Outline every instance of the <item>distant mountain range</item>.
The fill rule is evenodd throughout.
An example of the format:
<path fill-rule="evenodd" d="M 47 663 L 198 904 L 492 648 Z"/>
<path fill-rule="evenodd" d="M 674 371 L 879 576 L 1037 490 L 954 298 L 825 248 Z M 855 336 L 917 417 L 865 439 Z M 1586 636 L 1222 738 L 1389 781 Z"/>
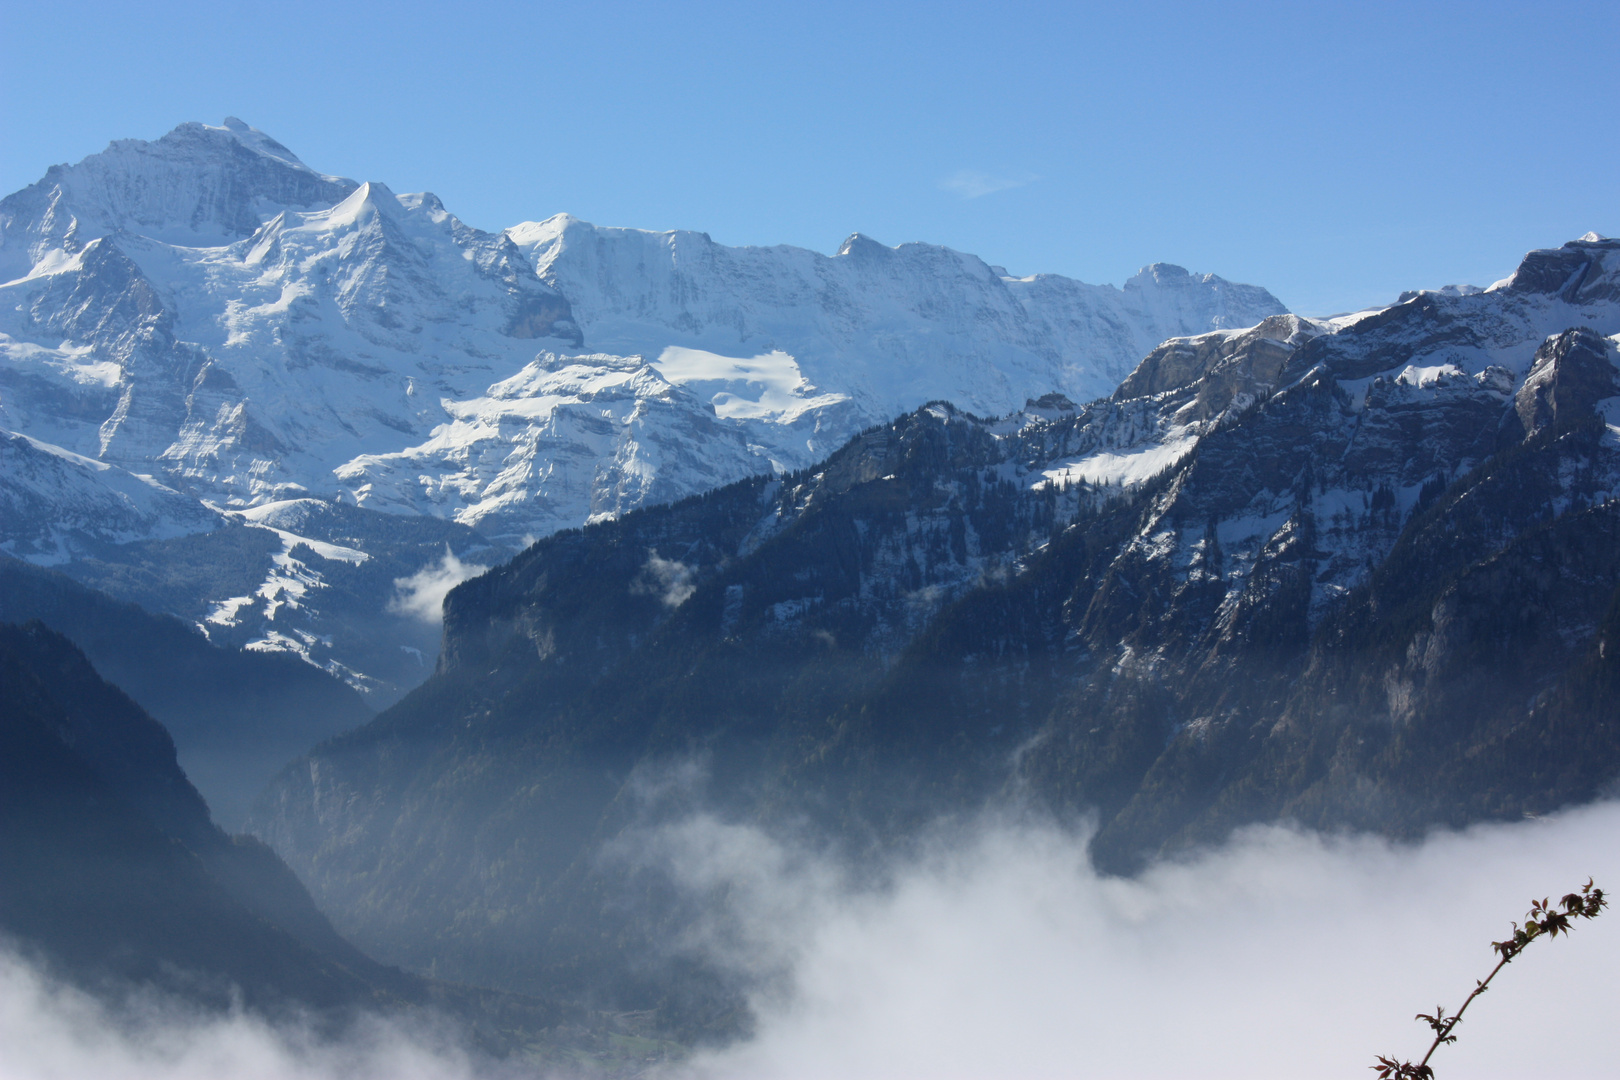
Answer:
<path fill-rule="evenodd" d="M 1149 348 L 1170 337 L 1250 325 L 1285 309 L 1265 290 L 1155 264 L 1118 289 L 1047 275 L 1015 279 L 971 256 L 920 243 L 891 248 L 856 235 L 833 257 L 795 248 L 727 248 L 694 233 L 601 229 L 563 215 L 490 235 L 462 224 L 435 199 L 317 173 L 264 133 L 232 118 L 219 127 L 187 123 L 155 142 L 123 140 L 0 201 L 0 551 L 39 563 L 118 559 L 119 545 L 205 534 L 231 522 L 255 526 L 279 503 L 310 498 L 404 515 L 431 515 L 473 530 L 448 539 L 456 557 L 485 546 L 510 554 L 534 538 L 757 475 L 810 465 L 860 430 L 938 398 L 984 414 L 1006 413 L 1053 391 L 1081 401 L 1106 394 Z M 408 669 L 357 654 L 357 642 L 267 563 L 245 592 L 199 592 L 166 609 L 259 647 L 297 651 L 385 704 L 414 681 Z M 305 595 L 328 579 L 327 568 L 304 559 Z M 360 547 L 399 577 L 423 570 Z M 408 633 L 395 644 L 422 651 Z"/>
<path fill-rule="evenodd" d="M 1171 336 L 1253 324 L 1284 309 L 1264 290 L 1154 265 L 1117 290 L 1053 276 L 1010 279 L 971 256 L 919 243 L 893 249 L 856 235 L 833 258 L 790 247 L 728 249 L 699 234 L 597 228 L 564 215 L 490 235 L 463 225 L 430 194 L 396 196 L 384 186 L 317 174 L 263 133 L 230 119 L 221 128 L 188 123 L 156 142 L 123 141 L 0 201 L 6 426 L 72 452 L 139 472 L 231 508 L 311 495 L 453 518 L 495 536 L 522 539 L 760 472 L 809 464 L 862 428 L 941 397 L 982 413 L 1005 413 L 1048 391 L 1083 399 L 1105 395 L 1148 349 Z"/>

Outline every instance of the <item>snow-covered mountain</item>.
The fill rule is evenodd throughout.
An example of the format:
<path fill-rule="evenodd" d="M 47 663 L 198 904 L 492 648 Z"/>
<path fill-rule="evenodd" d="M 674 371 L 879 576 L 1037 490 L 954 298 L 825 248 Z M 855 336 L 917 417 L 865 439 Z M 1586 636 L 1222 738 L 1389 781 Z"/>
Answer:
<path fill-rule="evenodd" d="M 29 437 L 0 430 L 0 545 L 7 553 L 46 565 L 65 561 L 86 544 L 115 545 L 212 531 L 222 523 L 223 516 L 196 500 L 155 480 Z"/>
<path fill-rule="evenodd" d="M 793 248 L 725 248 L 698 234 L 599 229 L 563 215 L 491 235 L 462 225 L 431 194 L 408 195 L 315 172 L 265 134 L 233 119 L 218 127 L 187 123 L 154 143 L 125 140 L 0 201 L 0 425 L 88 457 L 113 463 L 230 508 L 310 495 L 451 518 L 512 542 L 760 472 L 809 463 L 861 428 L 935 398 L 973 410 L 998 414 L 1053 390 L 1081 399 L 1104 395 L 1147 349 L 1173 336 L 1252 324 L 1283 309 L 1266 291 L 1154 265 L 1118 290 L 1051 276 L 1010 279 L 971 256 L 920 243 L 892 248 L 855 236 L 833 257 Z"/>
<path fill-rule="evenodd" d="M 1048 274 L 1016 279 L 970 255 L 918 242 L 891 248 L 857 233 L 831 257 L 793 247 L 729 248 L 700 233 L 601 228 L 560 215 L 506 230 L 545 280 L 569 298 L 576 319 L 593 347 L 613 353 L 647 355 L 664 375 L 713 403 L 719 415 L 748 423 L 752 435 L 799 466 L 823 456 L 854 430 L 936 399 L 985 415 L 1002 415 L 1054 390 L 1083 401 L 1107 395 L 1147 351 L 1167 338 L 1253 324 L 1284 309 L 1267 291 L 1161 264 L 1147 267 L 1118 290 Z"/>
<path fill-rule="evenodd" d="M 213 245 L 171 243 L 131 229 L 151 223 L 151 234 L 173 235 L 173 224 L 232 218 L 215 200 L 154 198 L 130 213 L 129 228 L 90 238 L 70 221 L 59 246 L 38 252 L 31 272 L 0 287 L 4 366 L 0 415 L 7 427 L 140 472 L 161 475 L 199 497 L 238 507 L 305 495 L 338 496 L 337 465 L 424 439 L 447 417 L 444 403 L 472 399 L 533 359 L 537 337 L 559 346 L 577 339 L 563 299 L 539 280 L 510 241 L 465 227 L 429 196 L 397 197 L 378 184 L 323 183 L 326 193 L 344 192 L 337 203 L 314 211 L 276 206 L 273 193 L 236 201 L 270 215 L 239 239 Z M 151 157 L 118 144 L 81 184 L 101 214 L 104 189 L 126 192 L 168 187 L 162 174 L 135 182 Z M 43 199 L 35 186 L 4 203 L 5 244 L 50 234 L 21 213 Z M 71 170 L 53 188 L 49 208 L 58 218 L 75 190 Z M 298 175 L 282 158 L 264 158 L 270 165 L 242 177 Z M 201 156 L 243 143 L 184 139 Z M 233 164 L 237 154 L 216 153 L 198 166 L 204 174 Z"/>
<path fill-rule="evenodd" d="M 535 537 L 819 459 L 860 430 L 936 398 L 988 416 L 1055 392 L 1081 401 L 1107 393 L 1147 350 L 1169 337 L 1251 325 L 1284 309 L 1266 291 L 1155 264 L 1119 289 L 1048 276 L 1015 279 L 969 255 L 918 243 L 892 248 L 855 236 L 833 257 L 791 247 L 726 248 L 701 235 L 598 228 L 564 215 L 491 234 L 464 225 L 433 197 L 317 173 L 268 135 L 230 118 L 221 127 L 187 123 L 155 142 L 123 140 L 0 201 L 0 425 L 10 466 L 0 478 L 0 550 L 56 565 L 104 587 L 140 576 L 111 574 L 103 563 L 202 558 L 174 538 L 208 533 L 230 575 L 198 574 L 196 597 L 169 596 L 169 610 L 238 645 L 294 650 L 385 700 L 409 685 L 421 632 L 391 638 L 389 663 L 329 627 L 341 592 L 346 626 L 399 624 L 390 580 L 438 571 L 442 557 L 491 563 L 490 544 L 513 551 Z M 340 533 L 244 540 L 242 529 L 268 529 L 257 510 L 310 499 L 456 524 L 448 556 L 422 534 L 405 547 L 357 548 L 379 587 L 365 618 L 355 606 L 353 562 L 319 555 L 328 541 L 344 548 L 390 532 L 369 519 Z"/>
<path fill-rule="evenodd" d="M 100 237 L 124 231 L 184 246 L 218 246 L 251 234 L 269 217 L 286 208 L 317 209 L 335 205 L 357 186 L 353 181 L 315 173 L 277 142 L 233 117 L 219 127 L 188 122 L 157 141 L 121 140 L 75 165 L 53 165 L 39 182 L 0 201 L 0 279 L 9 280 L 49 266 L 52 252 L 72 252 Z"/>
<path fill-rule="evenodd" d="M 1312 611 L 1357 587 L 1386 556 L 1410 513 L 1499 449 L 1550 424 L 1557 399 L 1620 418 L 1606 360 L 1587 365 L 1599 374 L 1580 375 L 1583 340 L 1612 355 L 1620 328 L 1620 242 L 1591 234 L 1561 247 L 1529 253 L 1511 276 L 1483 290 L 1460 288 L 1409 292 L 1395 305 L 1322 321 L 1282 315 L 1250 328 L 1169 341 L 1154 350 L 1108 400 L 1091 407 L 1042 471 L 1051 479 L 1128 484 L 1147 479 L 1187 458 L 1192 462 L 1138 539 L 1140 553 L 1167 575 L 1196 578 L 1212 527 L 1233 586 L 1290 546 L 1301 543 L 1297 522 L 1309 518 L 1311 557 L 1320 561 L 1309 585 Z M 1569 481 L 1583 490 L 1564 496 L 1600 500 L 1620 495 L 1620 473 Z M 1270 421 L 1246 422 L 1245 414 L 1264 404 Z"/>

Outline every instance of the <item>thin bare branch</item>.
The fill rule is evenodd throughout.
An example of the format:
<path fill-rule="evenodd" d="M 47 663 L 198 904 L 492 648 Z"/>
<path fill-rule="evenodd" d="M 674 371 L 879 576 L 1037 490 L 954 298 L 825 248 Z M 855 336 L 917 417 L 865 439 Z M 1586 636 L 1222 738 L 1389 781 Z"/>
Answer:
<path fill-rule="evenodd" d="M 1439 1046 L 1457 1041 L 1455 1030 L 1471 1003 L 1487 989 L 1497 974 L 1532 942 L 1543 936 L 1550 938 L 1573 931 L 1573 920 L 1594 918 L 1608 905 L 1604 892 L 1589 879 L 1579 893 L 1568 893 L 1555 904 L 1546 898 L 1532 901 L 1524 926 L 1513 923 L 1513 934 L 1504 941 L 1492 943 L 1493 950 L 1501 957 L 1486 978 L 1479 981 L 1455 1014 L 1447 1017 L 1444 1007 L 1438 1006 L 1433 1014 L 1418 1014 L 1416 1018 L 1429 1026 L 1436 1035 L 1419 1063 L 1378 1055 L 1372 1068 L 1381 1080 L 1432 1080 L 1435 1074 L 1428 1063 Z"/>

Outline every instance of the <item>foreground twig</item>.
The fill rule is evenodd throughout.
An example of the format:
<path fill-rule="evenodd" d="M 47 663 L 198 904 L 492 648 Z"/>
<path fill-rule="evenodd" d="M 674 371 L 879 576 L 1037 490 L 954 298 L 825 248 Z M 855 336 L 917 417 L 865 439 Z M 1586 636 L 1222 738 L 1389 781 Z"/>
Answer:
<path fill-rule="evenodd" d="M 1421 1061 L 1415 1064 L 1380 1055 L 1372 1066 L 1381 1080 L 1432 1080 L 1434 1073 L 1428 1062 L 1438 1048 L 1457 1039 L 1453 1031 L 1474 999 L 1484 992 L 1497 974 L 1533 941 L 1542 936 L 1552 937 L 1572 932 L 1574 919 L 1596 917 L 1607 904 L 1603 891 L 1589 879 L 1579 894 L 1566 894 L 1556 906 L 1547 900 L 1533 901 L 1523 928 L 1514 922 L 1514 934 L 1507 940 L 1493 943 L 1493 948 L 1501 958 L 1484 980 L 1480 980 L 1454 1015 L 1446 1017 L 1444 1007 L 1437 1007 L 1435 1014 L 1418 1014 L 1416 1019 L 1423 1021 L 1436 1033 L 1434 1039 Z"/>

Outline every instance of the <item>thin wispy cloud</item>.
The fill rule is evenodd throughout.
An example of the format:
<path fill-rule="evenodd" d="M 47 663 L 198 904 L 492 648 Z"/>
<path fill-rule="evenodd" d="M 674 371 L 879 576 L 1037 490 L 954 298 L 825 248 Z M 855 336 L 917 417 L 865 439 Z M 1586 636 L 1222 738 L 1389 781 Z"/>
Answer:
<path fill-rule="evenodd" d="M 642 575 L 631 584 L 630 591 L 633 595 L 656 594 L 668 608 L 677 608 L 696 591 L 694 568 L 679 561 L 660 557 L 655 549 L 649 549 L 649 558 L 643 568 Z"/>
<path fill-rule="evenodd" d="M 994 175 L 973 170 L 961 170 L 939 181 L 940 188 L 966 199 L 973 199 L 1000 191 L 1025 186 L 1039 178 L 1032 176 L 1015 177 Z"/>
<path fill-rule="evenodd" d="M 439 623 L 442 619 L 443 602 L 448 593 L 457 585 L 486 571 L 488 567 L 476 564 L 464 563 L 446 546 L 444 555 L 438 564 L 430 564 L 414 574 L 394 580 L 395 593 L 385 608 L 391 613 L 412 616 L 426 623 Z"/>

